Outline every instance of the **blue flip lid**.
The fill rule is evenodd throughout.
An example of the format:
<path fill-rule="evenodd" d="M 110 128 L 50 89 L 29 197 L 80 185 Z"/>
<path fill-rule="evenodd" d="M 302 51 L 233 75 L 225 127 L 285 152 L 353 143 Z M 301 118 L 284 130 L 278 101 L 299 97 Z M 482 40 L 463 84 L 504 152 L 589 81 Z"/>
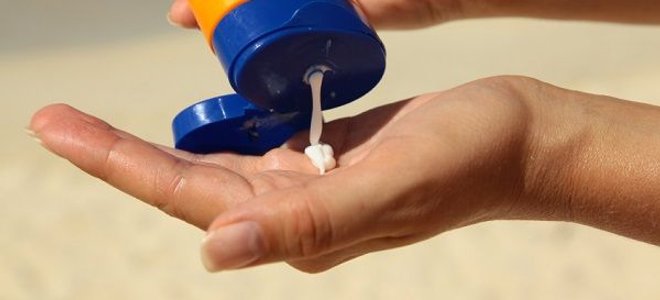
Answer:
<path fill-rule="evenodd" d="M 230 94 L 209 99 L 195 104 L 183 110 L 174 118 L 172 126 L 176 148 L 194 153 L 203 154 L 222 152 L 233 152 L 250 155 L 261 155 L 272 149 L 280 146 L 298 131 L 309 128 L 311 117 L 311 112 L 300 112 L 278 113 L 271 110 L 263 109 L 257 107 L 239 95 L 235 94 Z"/>

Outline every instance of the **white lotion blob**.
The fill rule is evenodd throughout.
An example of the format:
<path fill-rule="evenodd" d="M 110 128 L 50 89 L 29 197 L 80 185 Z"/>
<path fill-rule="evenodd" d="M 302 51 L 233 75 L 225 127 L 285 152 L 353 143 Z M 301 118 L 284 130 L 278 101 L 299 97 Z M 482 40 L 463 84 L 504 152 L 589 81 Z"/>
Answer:
<path fill-rule="evenodd" d="M 306 147 L 304 152 L 311 160 L 313 165 L 319 169 L 321 175 L 330 170 L 336 167 L 336 161 L 334 158 L 334 152 L 331 146 L 327 144 L 321 144 L 320 139 L 323 126 L 322 110 L 321 105 L 321 90 L 324 73 L 328 68 L 324 66 L 314 66 L 304 75 L 304 81 L 311 85 L 313 103 L 312 108 L 312 115 L 310 129 L 310 146 Z"/>
<path fill-rule="evenodd" d="M 310 159 L 315 167 L 319 169 L 321 175 L 325 174 L 326 170 L 331 170 L 336 167 L 336 161 L 334 158 L 334 152 L 331 146 L 327 144 L 317 144 L 315 145 L 311 145 L 305 148 L 305 153 Z"/>

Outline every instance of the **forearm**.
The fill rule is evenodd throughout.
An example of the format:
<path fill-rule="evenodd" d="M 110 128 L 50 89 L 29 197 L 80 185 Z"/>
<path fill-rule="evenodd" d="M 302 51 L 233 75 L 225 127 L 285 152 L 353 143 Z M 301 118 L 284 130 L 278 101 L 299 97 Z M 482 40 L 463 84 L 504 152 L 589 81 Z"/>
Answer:
<path fill-rule="evenodd" d="M 534 146 L 529 159 L 530 168 L 527 177 L 527 194 L 541 205 L 539 210 L 527 209 L 541 218 L 569 221 L 588 225 L 654 244 L 660 245 L 660 107 L 547 87 L 537 90 L 535 103 L 543 110 L 535 118 L 535 133 L 532 139 Z"/>
<path fill-rule="evenodd" d="M 646 0 L 584 0 L 580 1 L 568 0 L 462 0 L 465 17 L 471 18 L 511 16 L 556 19 L 573 20 L 585 20 L 634 23 L 660 24 L 660 1 Z"/>

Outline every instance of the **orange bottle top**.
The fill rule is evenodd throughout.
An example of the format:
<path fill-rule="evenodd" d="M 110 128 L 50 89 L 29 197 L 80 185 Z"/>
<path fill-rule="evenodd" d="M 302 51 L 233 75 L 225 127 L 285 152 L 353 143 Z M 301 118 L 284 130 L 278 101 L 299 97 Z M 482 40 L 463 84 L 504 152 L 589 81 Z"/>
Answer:
<path fill-rule="evenodd" d="M 212 43 L 213 35 L 216 27 L 223 17 L 233 9 L 248 0 L 188 0 L 190 6 L 199 26 L 205 37 L 213 49 Z"/>

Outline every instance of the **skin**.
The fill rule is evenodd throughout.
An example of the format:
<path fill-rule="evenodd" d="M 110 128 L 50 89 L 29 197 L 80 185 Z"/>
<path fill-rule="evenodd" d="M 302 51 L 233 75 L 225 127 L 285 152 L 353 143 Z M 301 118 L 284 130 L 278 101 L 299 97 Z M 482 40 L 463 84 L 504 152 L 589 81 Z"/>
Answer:
<path fill-rule="evenodd" d="M 571 20 L 584 20 L 635 23 L 660 24 L 660 2 L 649 0 L 582 0 L 578 1 L 570 0 L 357 0 L 373 26 L 379 29 L 402 29 L 421 28 L 459 19 L 511 16 Z M 187 0 L 174 0 L 168 18 L 173 23 L 186 28 L 196 28 L 196 21 L 187 4 Z"/>
<path fill-rule="evenodd" d="M 202 246 L 206 266 L 213 271 L 284 261 L 305 272 L 318 272 L 365 253 L 410 244 L 450 230 L 483 221 L 507 219 L 556 220 L 581 223 L 660 245 L 660 130 L 660 108 L 562 89 L 532 79 L 519 77 L 497 77 L 476 81 L 448 91 L 425 95 L 375 109 L 354 117 L 330 122 L 324 130 L 324 140 L 335 146 L 339 167 L 322 177 L 300 150 L 306 143 L 306 132 L 295 138 L 284 148 L 276 149 L 261 157 L 220 154 L 199 156 L 151 144 L 63 104 L 46 107 L 34 115 L 31 127 L 47 149 L 67 159 L 86 172 L 176 217 L 208 231 L 211 238 Z M 223 234 L 223 228 L 246 221 L 252 233 L 230 229 Z M 249 258 L 231 252 L 250 252 Z"/>
<path fill-rule="evenodd" d="M 149 143 L 64 104 L 47 106 L 34 115 L 30 127 L 33 135 L 45 148 L 68 160 L 84 171 L 178 218 L 209 232 L 201 248 L 203 261 L 209 271 L 243 268 L 282 260 L 305 272 L 319 272 L 366 253 L 411 244 L 457 228 L 484 221 L 512 219 L 567 221 L 584 224 L 660 246 L 660 129 L 660 107 L 566 90 L 529 78 L 508 76 L 481 79 L 447 91 L 423 95 L 326 124 L 323 139 L 335 148 L 338 167 L 321 177 L 302 152 L 308 137 L 305 132 L 262 157 L 224 153 L 200 156 Z M 457 6 L 463 11 L 444 14 L 436 13 L 447 1 L 423 2 L 405 6 L 403 0 L 373 1 L 364 0 L 360 3 L 376 25 L 406 27 L 422 26 L 451 19 L 437 16 L 466 16 L 467 0 Z M 194 26 L 184 1 L 175 1 L 170 16 L 173 22 Z M 523 1 L 491 1 L 507 7 Z M 430 17 L 414 19 L 422 11 Z M 569 1 L 555 1 L 565 6 Z M 641 5 L 654 5 L 638 0 Z"/>

